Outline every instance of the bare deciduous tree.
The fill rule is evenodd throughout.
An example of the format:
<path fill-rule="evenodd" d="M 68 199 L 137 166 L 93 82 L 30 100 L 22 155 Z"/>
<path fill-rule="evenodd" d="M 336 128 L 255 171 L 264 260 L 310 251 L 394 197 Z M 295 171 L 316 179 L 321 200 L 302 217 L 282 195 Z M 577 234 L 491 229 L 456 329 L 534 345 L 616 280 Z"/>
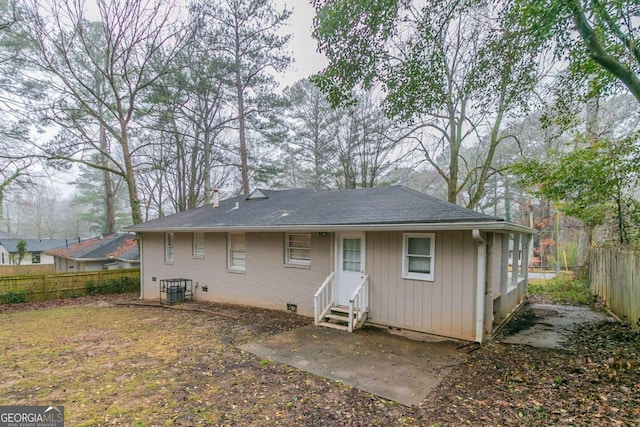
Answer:
<path fill-rule="evenodd" d="M 92 22 L 87 12 L 88 3 L 83 0 L 32 0 L 24 3 L 22 11 L 25 17 L 19 30 L 31 42 L 25 60 L 39 75 L 48 80 L 47 101 L 48 120 L 63 127 L 72 138 L 58 139 L 56 143 L 43 148 L 42 156 L 51 159 L 77 162 L 121 176 L 127 184 L 132 223 L 138 223 L 142 220 L 136 179 L 135 156 L 140 144 L 134 137 L 135 122 L 146 113 L 142 100 L 142 94 L 161 77 L 171 71 L 173 60 L 190 35 L 184 23 L 178 21 L 179 14 L 175 13 L 177 1 L 137 0 L 123 2 L 116 0 L 97 0 L 97 20 Z M 101 130 L 116 145 L 107 150 Z M 88 153 L 101 153 L 98 161 Z"/>

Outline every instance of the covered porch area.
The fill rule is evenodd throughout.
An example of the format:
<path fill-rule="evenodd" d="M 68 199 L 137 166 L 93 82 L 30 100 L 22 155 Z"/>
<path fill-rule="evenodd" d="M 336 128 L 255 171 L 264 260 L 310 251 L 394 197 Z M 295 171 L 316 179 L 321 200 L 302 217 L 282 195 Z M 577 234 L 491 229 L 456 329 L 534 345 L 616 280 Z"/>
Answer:
<path fill-rule="evenodd" d="M 518 232 L 510 233 L 488 233 L 487 240 L 487 268 L 485 302 L 485 333 L 490 336 L 494 330 L 508 319 L 513 312 L 523 303 L 527 295 L 528 276 L 531 240 L 531 234 Z"/>

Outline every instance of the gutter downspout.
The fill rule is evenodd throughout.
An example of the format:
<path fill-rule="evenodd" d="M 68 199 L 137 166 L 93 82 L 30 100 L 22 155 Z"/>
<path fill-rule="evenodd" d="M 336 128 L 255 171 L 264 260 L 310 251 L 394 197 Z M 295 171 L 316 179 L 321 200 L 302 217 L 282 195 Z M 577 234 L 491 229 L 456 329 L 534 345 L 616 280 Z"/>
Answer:
<path fill-rule="evenodd" d="M 477 245 L 477 266 L 476 289 L 476 311 L 475 334 L 475 341 L 479 343 L 483 343 L 484 333 L 484 316 L 485 296 L 486 262 L 486 247 L 485 242 L 480 233 L 480 229 L 473 229 L 472 234 L 473 238 Z"/>

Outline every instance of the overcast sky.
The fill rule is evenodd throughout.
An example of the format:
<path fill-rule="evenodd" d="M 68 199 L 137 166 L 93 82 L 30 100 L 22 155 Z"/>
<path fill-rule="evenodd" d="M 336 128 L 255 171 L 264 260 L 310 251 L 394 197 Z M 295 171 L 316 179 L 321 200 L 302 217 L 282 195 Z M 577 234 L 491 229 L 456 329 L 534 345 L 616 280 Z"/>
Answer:
<path fill-rule="evenodd" d="M 288 49 L 292 52 L 295 61 L 291 68 L 282 79 L 283 86 L 290 85 L 301 79 L 309 76 L 323 69 L 327 63 L 325 57 L 321 54 L 317 52 L 317 42 L 311 38 L 312 26 L 312 21 L 315 14 L 315 11 L 309 0 L 273 0 L 277 8 L 281 9 L 285 6 L 293 11 L 290 21 L 290 26 L 288 31 L 293 35 Z"/>
<path fill-rule="evenodd" d="M 277 9 L 281 10 L 285 7 L 293 11 L 286 32 L 292 34 L 292 38 L 289 44 L 288 49 L 294 58 L 294 62 L 285 74 L 277 77 L 281 84 L 281 88 L 288 86 L 323 69 L 327 63 L 326 58 L 321 54 L 317 52 L 317 43 L 311 36 L 313 19 L 315 11 L 309 0 L 273 0 Z M 51 180 L 55 187 L 60 189 L 63 194 L 70 195 L 75 189 L 69 185 L 76 172 L 75 166 L 70 173 L 54 173 Z"/>

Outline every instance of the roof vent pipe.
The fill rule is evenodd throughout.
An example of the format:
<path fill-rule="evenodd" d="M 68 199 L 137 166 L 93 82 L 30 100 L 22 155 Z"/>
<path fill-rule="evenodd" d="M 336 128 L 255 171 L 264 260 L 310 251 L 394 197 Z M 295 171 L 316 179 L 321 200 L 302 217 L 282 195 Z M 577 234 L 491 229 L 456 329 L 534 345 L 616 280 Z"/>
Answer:
<path fill-rule="evenodd" d="M 213 191 L 213 208 L 218 208 L 219 206 L 219 199 L 218 188 L 214 188 Z"/>

